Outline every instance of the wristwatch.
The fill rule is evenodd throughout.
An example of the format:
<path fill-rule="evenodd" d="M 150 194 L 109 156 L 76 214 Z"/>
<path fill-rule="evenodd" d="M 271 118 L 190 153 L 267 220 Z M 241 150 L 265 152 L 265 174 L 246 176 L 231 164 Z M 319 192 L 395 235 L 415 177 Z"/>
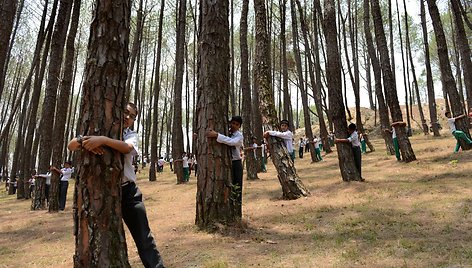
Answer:
<path fill-rule="evenodd" d="M 77 135 L 76 139 L 78 143 L 82 146 L 83 138 L 85 138 L 81 135 Z"/>

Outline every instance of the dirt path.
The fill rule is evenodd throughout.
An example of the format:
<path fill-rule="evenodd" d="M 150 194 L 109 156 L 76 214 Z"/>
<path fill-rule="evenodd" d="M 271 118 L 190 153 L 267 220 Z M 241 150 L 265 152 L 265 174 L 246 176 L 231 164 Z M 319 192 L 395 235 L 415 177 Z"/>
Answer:
<path fill-rule="evenodd" d="M 146 180 L 147 170 L 141 172 L 138 184 L 143 193 L 150 222 L 166 265 L 170 267 L 353 267 L 361 266 L 390 267 L 472 266 L 472 151 L 453 154 L 454 138 L 445 131 L 442 138 L 436 139 L 419 135 L 412 138 L 413 147 L 419 160 L 409 164 L 396 162 L 394 156 L 387 156 L 380 140 L 374 140 L 377 151 L 363 156 L 363 175 L 366 179 L 365 183 L 345 183 L 341 180 L 335 154 L 324 156 L 321 163 L 309 163 L 309 157 L 296 160 L 295 165 L 300 176 L 311 192 L 313 196 L 293 201 L 280 200 L 281 190 L 273 166 L 269 163 L 268 172 L 259 174 L 260 181 L 244 181 L 243 214 L 247 227 L 244 233 L 210 234 L 198 231 L 194 224 L 195 208 L 196 178 L 192 176 L 188 185 L 176 185 L 174 176 L 166 165 L 164 174 L 158 174 L 158 181 L 153 183 Z M 70 187 L 65 213 L 51 214 L 44 211 L 29 211 L 30 201 L 17 201 L 14 196 L 7 196 L 2 188 L 0 195 L 0 267 L 71 267 L 74 250 L 74 238 L 72 234 L 72 183 Z M 142 267 L 133 241 L 127 232 L 130 261 L 133 267 Z"/>

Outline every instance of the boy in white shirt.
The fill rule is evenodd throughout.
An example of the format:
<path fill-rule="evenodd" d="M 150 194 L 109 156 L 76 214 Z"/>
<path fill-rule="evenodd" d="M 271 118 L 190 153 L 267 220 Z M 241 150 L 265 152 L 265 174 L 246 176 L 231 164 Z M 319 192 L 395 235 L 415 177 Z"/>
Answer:
<path fill-rule="evenodd" d="M 355 165 L 358 171 L 361 178 L 361 181 L 365 181 L 362 179 L 361 172 L 361 158 L 362 156 L 360 147 L 360 143 L 356 125 L 352 122 L 348 127 L 348 131 L 350 135 L 347 139 L 341 139 L 335 138 L 335 143 L 343 142 L 344 143 L 351 143 L 352 147 L 353 156 L 354 156 Z"/>
<path fill-rule="evenodd" d="M 281 138 L 283 139 L 288 152 L 293 162 L 295 158 L 295 156 L 293 148 L 293 134 L 289 129 L 289 124 L 288 120 L 283 119 L 280 123 L 280 130 L 282 131 L 267 131 L 264 133 L 264 137 L 274 136 L 275 137 Z"/>
<path fill-rule="evenodd" d="M 456 117 L 452 117 L 451 112 L 447 111 L 446 110 L 445 116 L 448 118 L 447 121 L 449 125 L 451 132 L 456 139 L 457 140 L 456 145 L 454 152 L 455 153 L 459 152 L 460 144 L 460 139 L 462 139 L 468 143 L 468 144 L 472 144 L 472 140 L 462 131 L 456 129 L 455 122 L 455 120 L 462 118 L 466 116 L 465 114 Z"/>

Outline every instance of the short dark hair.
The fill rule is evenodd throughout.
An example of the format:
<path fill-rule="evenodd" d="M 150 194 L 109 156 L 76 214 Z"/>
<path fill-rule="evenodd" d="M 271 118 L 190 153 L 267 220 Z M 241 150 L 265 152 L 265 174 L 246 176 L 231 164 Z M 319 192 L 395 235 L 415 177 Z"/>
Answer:
<path fill-rule="evenodd" d="M 232 117 L 229 122 L 233 122 L 234 121 L 240 123 L 238 124 L 242 124 L 242 120 L 243 121 L 241 116 L 232 116 Z"/>
<path fill-rule="evenodd" d="M 284 119 L 280 121 L 280 125 L 285 124 L 288 126 L 290 126 L 289 121 L 285 119 Z"/>
<path fill-rule="evenodd" d="M 448 115 L 451 115 L 451 112 L 450 111 L 446 111 L 445 114 L 446 118 Z"/>
<path fill-rule="evenodd" d="M 349 123 L 348 129 L 351 130 L 355 131 L 357 127 L 356 128 L 356 124 L 352 123 L 350 125 Z"/>
<path fill-rule="evenodd" d="M 137 116 L 138 114 L 138 110 L 136 104 L 132 103 L 133 102 L 129 102 L 128 101 L 127 106 L 129 106 L 135 110 L 136 114 Z"/>

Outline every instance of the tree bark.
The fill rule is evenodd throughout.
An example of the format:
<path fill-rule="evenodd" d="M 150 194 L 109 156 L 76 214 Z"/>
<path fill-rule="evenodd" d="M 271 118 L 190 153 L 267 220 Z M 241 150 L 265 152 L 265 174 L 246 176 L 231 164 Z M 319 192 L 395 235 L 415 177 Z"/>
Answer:
<path fill-rule="evenodd" d="M 175 61 L 176 71 L 174 85 L 174 108 L 173 119 L 172 142 L 172 152 L 174 160 L 181 159 L 184 151 L 182 125 L 182 90 L 184 67 L 184 55 L 186 20 L 186 0 L 180 0 L 179 3 L 178 22 L 176 48 L 176 57 Z M 174 169 L 176 172 L 178 184 L 184 183 L 184 177 L 182 163 L 181 161 L 174 161 Z"/>
<path fill-rule="evenodd" d="M 198 60 L 199 71 L 198 76 L 198 100 L 197 104 L 198 124 L 197 128 L 198 158 L 196 224 L 203 229 L 214 229 L 217 224 L 230 225 L 241 220 L 237 215 L 237 203 L 231 194 L 232 184 L 231 161 L 228 147 L 206 137 L 207 131 L 212 130 L 227 134 L 227 121 L 230 84 L 229 80 L 230 70 L 229 25 L 228 19 L 229 13 L 229 1 L 200 1 L 200 16 Z"/>
<path fill-rule="evenodd" d="M 389 56 L 382 20 L 379 3 L 379 0 L 372 0 L 372 13 L 374 24 L 377 47 L 380 54 L 381 66 L 383 76 L 385 92 L 386 92 L 388 106 L 389 106 L 393 122 L 399 122 L 403 121 L 402 114 L 399 103 L 391 66 Z M 416 160 L 416 157 L 412 148 L 404 126 L 401 124 L 396 124 L 395 128 L 403 161 L 408 162 Z"/>
<path fill-rule="evenodd" d="M 271 86 L 270 57 L 270 40 L 267 32 L 266 21 L 266 12 L 265 5 L 263 0 L 254 0 L 254 4 L 256 15 L 256 24 L 255 28 L 256 32 L 255 74 L 256 83 L 257 87 L 256 91 L 260 92 L 259 101 L 259 106 L 262 116 L 262 124 L 266 130 L 277 128 L 278 123 Z M 310 193 L 298 176 L 296 170 L 285 146 L 281 141 L 274 137 L 268 137 L 268 147 L 272 161 L 277 170 L 279 182 L 281 183 L 284 198 L 289 199 L 296 199 L 302 196 L 308 196 Z"/>
<path fill-rule="evenodd" d="M 249 76 L 249 58 L 247 37 L 248 25 L 247 21 L 249 0 L 243 0 L 242 7 L 240 25 L 240 35 L 241 67 L 241 77 L 240 84 L 242 92 L 242 101 L 244 107 L 251 107 L 251 92 Z M 252 138 L 251 109 L 242 109 L 243 125 L 244 147 L 248 148 L 252 147 Z M 257 175 L 259 161 L 256 160 L 254 151 L 245 151 L 246 175 L 248 180 L 255 180 L 259 179 Z"/>
<path fill-rule="evenodd" d="M 52 135 L 54 140 L 52 156 L 52 162 L 55 167 L 60 167 L 63 162 L 64 133 L 66 124 L 67 113 L 69 101 L 69 97 L 71 93 L 71 89 L 74 65 L 69 63 L 74 63 L 75 49 L 75 41 L 79 20 L 81 4 L 81 0 L 74 0 L 74 7 L 66 45 L 65 62 L 62 80 L 59 91 L 60 91 L 57 106 L 54 127 Z M 49 212 L 57 212 L 59 209 L 59 204 L 60 174 L 53 172 L 51 174 L 51 184 L 49 194 Z"/>
<path fill-rule="evenodd" d="M 341 77 L 340 56 L 337 35 L 335 5 L 334 0 L 325 0 L 324 5 L 325 13 L 323 23 L 323 28 L 326 41 L 326 50 L 327 54 L 326 69 L 330 112 L 334 125 L 336 137 L 349 137 L 346 121 L 346 117 L 342 94 Z M 345 143 L 341 143 L 336 146 L 338 154 L 339 165 L 343 181 L 361 181 L 362 179 L 354 163 L 354 157 L 352 151 L 351 144 Z"/>
<path fill-rule="evenodd" d="M 457 43 L 459 50 L 464 77 L 464 81 L 467 95 L 467 105 L 469 108 L 472 107 L 472 70 L 471 51 L 467 37 L 467 34 L 465 30 L 460 8 L 461 3 L 457 0 L 451 0 L 451 6 L 455 24 L 456 30 L 457 39 Z"/>
<path fill-rule="evenodd" d="M 442 85 L 446 92 L 449 98 L 451 111 L 454 117 L 464 114 L 464 106 L 460 99 L 453 76 L 448 56 L 447 44 L 438 8 L 435 0 L 427 0 L 430 15 L 435 33 L 437 45 Z M 469 123 L 467 118 L 462 118 L 455 121 L 456 129 L 464 132 L 470 138 L 469 129 Z M 459 141 L 463 150 L 471 150 L 472 145 L 467 144 L 466 140 L 460 139 Z"/>
<path fill-rule="evenodd" d="M 83 115 L 79 132 L 85 135 L 103 135 L 120 140 L 122 136 L 122 112 L 125 106 L 125 92 L 127 73 L 128 51 L 131 5 L 130 1 L 124 0 L 105 0 L 96 2 L 90 33 L 83 89 L 83 100 L 81 111 Z M 97 156 L 85 150 L 79 151 L 77 192 L 75 205 L 77 209 L 76 220 L 76 234 L 74 262 L 74 267 L 129 267 L 125 237 L 122 220 L 121 197 L 122 154 L 105 146 L 105 155 Z"/>
<path fill-rule="evenodd" d="M 156 165 L 158 158 L 158 153 L 157 149 L 158 117 L 158 104 L 160 91 L 161 87 L 160 83 L 160 63 L 161 59 L 162 39 L 163 20 L 164 14 L 165 1 L 161 1 L 161 7 L 160 11 L 157 42 L 156 58 L 154 68 L 154 78 L 153 91 L 154 95 L 153 99 L 153 110 L 151 145 L 151 160 L 149 170 L 149 181 L 156 181 Z"/>
<path fill-rule="evenodd" d="M 6 65 L 10 42 L 10 38 L 12 33 L 14 22 L 17 6 L 18 0 L 5 0 L 0 3 L 0 16 L 2 19 L 2 23 L 0 23 L 0 99 L 2 95 L 5 82 Z"/>
<path fill-rule="evenodd" d="M 294 126 L 292 106 L 291 103 L 291 99 L 289 91 L 288 80 L 288 65 L 286 51 L 287 51 L 286 44 L 285 26 L 286 10 L 286 0 L 279 0 L 280 10 L 281 14 L 280 27 L 281 27 L 280 32 L 281 40 L 282 74 L 283 102 L 283 118 L 287 119 L 292 127 Z"/>
<path fill-rule="evenodd" d="M 428 97 L 428 104 L 430 116 L 431 125 L 433 132 L 434 137 L 440 137 L 439 129 L 439 125 L 437 115 L 437 108 L 435 100 L 434 86 L 431 67 L 429 49 L 428 32 L 426 24 L 426 16 L 425 11 L 424 0 L 420 0 L 421 18 L 422 32 L 424 48 L 425 60 L 426 78 Z"/>

